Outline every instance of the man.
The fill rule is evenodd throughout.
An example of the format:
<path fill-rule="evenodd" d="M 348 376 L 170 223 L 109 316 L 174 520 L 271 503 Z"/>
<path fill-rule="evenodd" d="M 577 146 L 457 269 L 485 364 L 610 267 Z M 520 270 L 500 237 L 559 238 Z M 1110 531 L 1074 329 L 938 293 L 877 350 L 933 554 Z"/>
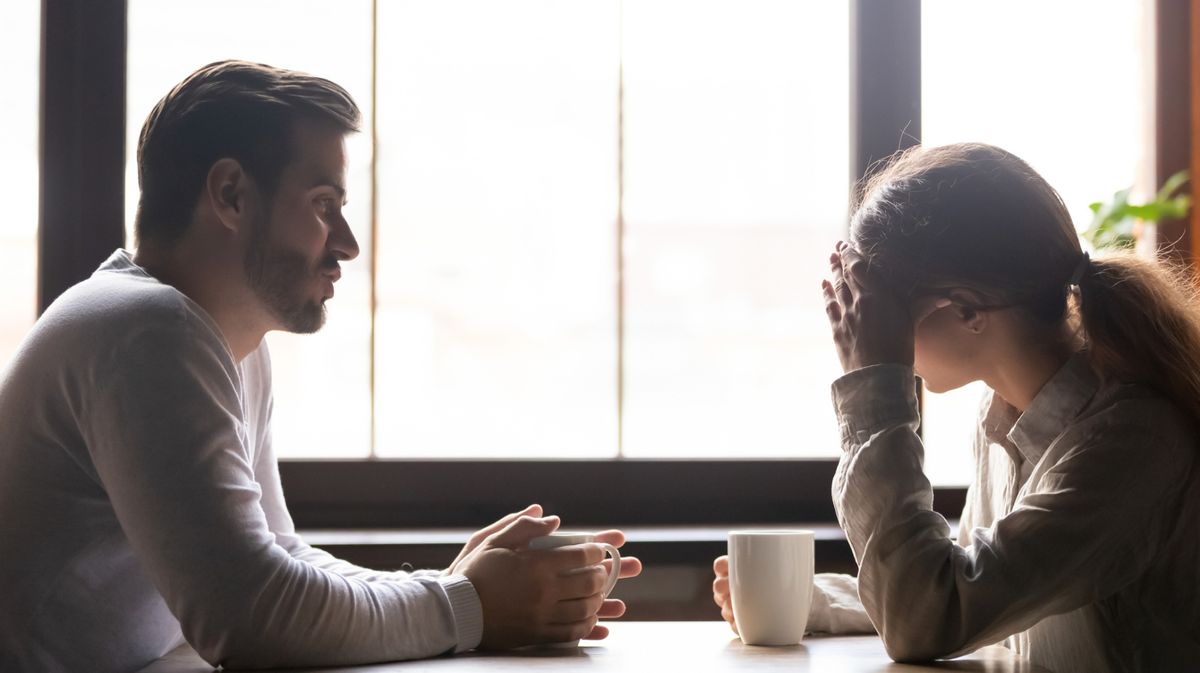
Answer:
<path fill-rule="evenodd" d="M 447 571 L 377 572 L 360 568 L 308 546 L 297 536 L 285 505 L 271 441 L 271 371 L 263 336 L 269 331 L 313 332 L 320 328 L 342 264 L 358 255 L 358 246 L 341 211 L 346 198 L 345 136 L 358 128 L 360 112 L 344 89 L 322 78 L 231 60 L 206 66 L 178 85 L 150 113 L 139 139 L 138 252 L 116 251 L 93 275 L 61 296 L 35 325 L 0 383 L 0 671 L 129 671 L 146 665 L 186 639 L 211 664 L 255 667 L 353 664 L 607 635 L 596 618 L 620 616 L 624 605 L 601 596 L 603 550 L 597 543 L 532 552 L 527 542 L 556 528 L 559 521 L 533 505 L 478 532 Z M 641 564 L 625 559 L 622 575 L 636 575 Z M 620 531 L 608 531 L 602 541 L 623 543 Z"/>

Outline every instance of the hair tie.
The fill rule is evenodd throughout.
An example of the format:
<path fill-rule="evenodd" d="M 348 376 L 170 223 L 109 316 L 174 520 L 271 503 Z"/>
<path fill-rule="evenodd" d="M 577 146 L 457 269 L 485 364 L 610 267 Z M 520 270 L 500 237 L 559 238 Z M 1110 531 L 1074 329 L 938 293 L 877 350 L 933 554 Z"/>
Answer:
<path fill-rule="evenodd" d="M 1067 284 L 1071 286 L 1078 286 L 1088 270 L 1090 266 L 1090 255 L 1085 251 L 1075 267 L 1073 272 L 1069 279 Z"/>

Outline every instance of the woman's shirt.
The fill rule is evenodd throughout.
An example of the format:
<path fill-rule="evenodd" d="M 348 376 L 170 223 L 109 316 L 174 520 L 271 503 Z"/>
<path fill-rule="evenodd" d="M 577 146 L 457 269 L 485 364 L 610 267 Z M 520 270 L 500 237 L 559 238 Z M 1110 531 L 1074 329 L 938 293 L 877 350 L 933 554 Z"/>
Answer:
<path fill-rule="evenodd" d="M 1175 671 L 1200 663 L 1200 477 L 1194 422 L 1165 398 L 1141 386 L 1102 382 L 1079 355 L 1057 372 L 1022 415 L 996 395 L 988 396 L 974 448 L 976 469 L 956 543 L 944 518 L 932 510 L 933 492 L 924 474 L 915 379 L 910 366 L 880 365 L 857 370 L 837 380 L 832 389 L 845 449 L 833 482 L 834 504 L 859 566 L 859 596 L 892 657 L 902 660 L 953 657 L 1001 640 L 1036 663 L 1057 671 Z"/>

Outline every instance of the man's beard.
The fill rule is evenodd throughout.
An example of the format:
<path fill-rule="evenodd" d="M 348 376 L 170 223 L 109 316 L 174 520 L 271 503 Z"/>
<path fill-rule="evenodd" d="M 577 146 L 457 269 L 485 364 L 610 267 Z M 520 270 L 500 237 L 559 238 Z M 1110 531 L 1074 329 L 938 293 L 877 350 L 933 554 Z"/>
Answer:
<path fill-rule="evenodd" d="M 337 260 L 332 254 L 314 264 L 300 253 L 277 246 L 268 246 L 268 234 L 269 212 L 256 223 L 250 245 L 244 260 L 244 271 L 254 293 L 285 331 L 306 334 L 317 332 L 326 320 L 326 310 L 323 302 L 307 298 L 303 290 L 324 270 L 331 270 L 337 267 Z"/>

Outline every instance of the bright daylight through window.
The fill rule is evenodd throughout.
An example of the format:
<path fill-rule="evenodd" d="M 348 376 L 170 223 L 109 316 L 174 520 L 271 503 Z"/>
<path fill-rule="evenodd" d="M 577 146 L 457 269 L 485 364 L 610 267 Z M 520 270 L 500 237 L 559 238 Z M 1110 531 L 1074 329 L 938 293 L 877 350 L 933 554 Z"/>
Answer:
<path fill-rule="evenodd" d="M 12 359 L 18 345 L 32 326 L 36 317 L 37 284 L 36 280 L 38 208 L 38 120 L 40 3 L 17 3 L 5 10 L 7 28 L 5 40 L 0 41 L 0 62 L 5 63 L 6 84 L 0 91 L 0 128 L 5 129 L 5 151 L 0 156 L 0 179 L 12 196 L 5 217 L 0 220 L 0 248 L 5 252 L 6 262 L 0 270 L 0 285 L 3 289 L 3 310 L 0 314 L 0 370 Z"/>
<path fill-rule="evenodd" d="M 255 60 L 325 76 L 347 86 L 369 117 L 351 145 L 349 218 L 365 253 L 347 265 L 325 329 L 313 336 L 273 335 L 276 447 L 282 457 L 507 458 L 832 458 L 839 452 L 828 386 L 839 372 L 818 288 L 832 244 L 843 237 L 849 196 L 849 17 L 846 3 L 691 1 L 424 0 L 339 3 L 337 12 L 316 12 L 323 2 L 235 1 L 173 3 L 131 0 L 129 10 L 129 219 L 137 196 L 132 151 L 144 114 L 169 87 L 201 64 L 228 57 Z M 1083 226 L 1087 204 L 1135 182 L 1142 118 L 1139 96 L 1107 97 L 1111 81 L 1132 92 L 1142 85 L 1139 3 L 1132 0 L 1050 6 L 1025 0 L 1028 12 L 996 9 L 995 3 L 928 0 L 923 5 L 923 141 L 991 141 L 1021 154 L 1058 187 Z M 927 469 L 936 484 L 965 484 L 979 386 L 926 400 Z M 219 5 L 262 20 L 225 22 Z M 949 28 L 983 23 L 999 28 L 982 35 Z M 1054 21 L 1022 22 L 1013 17 L 1062 12 Z M 1073 33 L 1041 34 L 1042 25 L 1075 25 Z M 378 192 L 370 193 L 373 146 Z M 1102 34 L 1107 48 L 1091 49 Z"/>

